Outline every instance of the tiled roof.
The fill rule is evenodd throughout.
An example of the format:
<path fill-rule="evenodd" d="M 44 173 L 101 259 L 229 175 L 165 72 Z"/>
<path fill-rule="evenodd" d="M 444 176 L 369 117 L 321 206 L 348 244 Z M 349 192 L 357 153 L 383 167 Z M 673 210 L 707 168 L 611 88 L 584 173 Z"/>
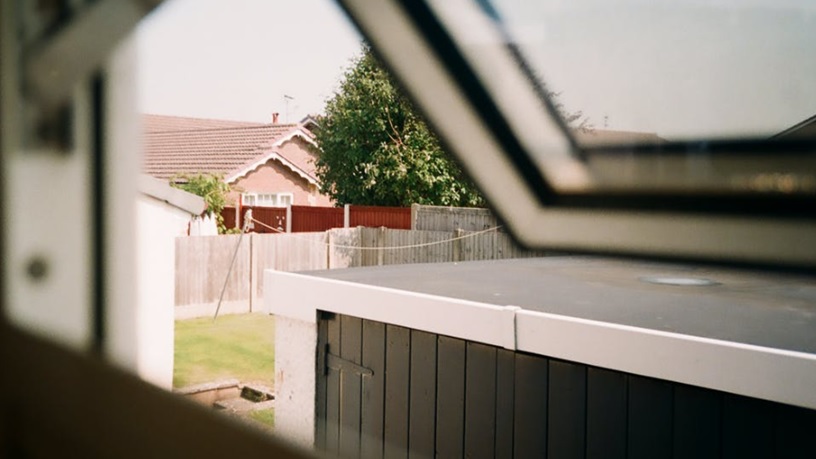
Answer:
<path fill-rule="evenodd" d="M 145 115 L 144 156 L 144 172 L 157 178 L 166 179 L 182 174 L 208 173 L 229 176 L 259 161 L 265 156 L 274 152 L 280 154 L 275 147 L 275 143 L 299 132 L 309 137 L 312 133 L 296 124 L 272 124 L 250 123 L 150 115 Z M 283 158 L 293 166 L 301 169 L 306 175 L 313 176 L 314 167 L 306 164 L 301 165 L 297 158 Z"/>
<path fill-rule="evenodd" d="M 259 126 L 263 126 L 263 123 L 236 121 L 220 120 L 161 115 L 147 114 L 142 117 L 144 133 L 173 132 L 191 130 L 246 127 Z"/>

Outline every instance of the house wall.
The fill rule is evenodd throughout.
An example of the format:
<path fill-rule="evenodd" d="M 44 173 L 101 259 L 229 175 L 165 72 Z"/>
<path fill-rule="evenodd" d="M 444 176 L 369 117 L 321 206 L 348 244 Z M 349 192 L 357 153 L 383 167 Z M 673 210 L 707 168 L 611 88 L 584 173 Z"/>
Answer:
<path fill-rule="evenodd" d="M 229 201 L 233 203 L 237 201 L 239 195 L 243 192 L 271 193 L 284 192 L 291 192 L 293 196 L 293 204 L 311 206 L 326 206 L 331 205 L 330 199 L 326 196 L 319 193 L 317 188 L 276 160 L 271 160 L 262 166 L 236 181 L 232 186 L 235 191 L 229 194 Z"/>
<path fill-rule="evenodd" d="M 296 136 L 285 142 L 277 149 L 283 156 L 308 173 L 313 174 L 315 167 L 315 162 L 318 156 L 315 147 L 300 137 Z"/>
<path fill-rule="evenodd" d="M 136 247 L 137 269 L 137 298 L 135 338 L 132 343 L 137 374 L 144 379 L 163 388 L 172 389 L 174 332 L 175 247 L 176 236 L 186 235 L 187 225 L 191 218 L 189 214 L 164 202 L 142 195 L 137 202 L 137 219 L 138 223 Z"/>

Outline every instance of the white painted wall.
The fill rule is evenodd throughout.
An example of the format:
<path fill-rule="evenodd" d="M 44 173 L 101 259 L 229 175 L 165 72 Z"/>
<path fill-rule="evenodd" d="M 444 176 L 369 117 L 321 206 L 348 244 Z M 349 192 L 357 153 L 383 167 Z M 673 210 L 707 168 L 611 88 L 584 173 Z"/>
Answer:
<path fill-rule="evenodd" d="M 190 223 L 190 227 L 189 236 L 209 236 L 218 235 L 218 232 L 216 218 L 213 216 L 204 215 L 206 216 L 195 216 Z"/>
<path fill-rule="evenodd" d="M 137 240 L 136 247 L 137 269 L 137 295 L 135 340 L 132 342 L 137 374 L 147 381 L 168 389 L 172 388 L 174 332 L 175 237 L 186 235 L 187 225 L 191 218 L 190 214 L 171 205 L 148 196 L 143 195 L 138 198 L 137 209 Z"/>
<path fill-rule="evenodd" d="M 315 439 L 315 400 L 316 390 L 315 367 L 317 343 L 317 325 L 315 321 L 310 322 L 280 316 L 275 319 L 275 389 L 276 393 L 275 408 L 275 430 L 282 438 L 304 448 L 313 448 Z"/>

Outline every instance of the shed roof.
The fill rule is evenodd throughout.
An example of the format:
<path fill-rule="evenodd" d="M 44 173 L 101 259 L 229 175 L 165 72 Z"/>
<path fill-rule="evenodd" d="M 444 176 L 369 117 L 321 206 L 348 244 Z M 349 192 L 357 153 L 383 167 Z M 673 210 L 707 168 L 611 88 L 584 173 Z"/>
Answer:
<path fill-rule="evenodd" d="M 145 174 L 141 174 L 138 183 L 138 189 L 142 194 L 167 203 L 192 215 L 197 216 L 202 214 L 206 209 L 206 204 L 203 198 L 183 190 L 172 187 L 165 181 Z"/>
<path fill-rule="evenodd" d="M 310 272 L 315 276 L 502 306 L 511 305 L 524 309 L 622 325 L 801 352 L 816 353 L 816 278 L 811 274 L 776 273 L 690 264 L 668 263 L 584 256 L 553 256 L 541 258 L 450 263 L 397 265 Z M 715 283 L 709 286 L 658 284 L 654 280 L 708 279 Z"/>

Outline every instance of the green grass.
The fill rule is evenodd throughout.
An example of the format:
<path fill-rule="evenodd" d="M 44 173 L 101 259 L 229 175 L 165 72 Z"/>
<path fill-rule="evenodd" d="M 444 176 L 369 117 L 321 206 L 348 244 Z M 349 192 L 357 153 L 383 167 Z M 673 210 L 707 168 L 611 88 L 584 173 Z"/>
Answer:
<path fill-rule="evenodd" d="M 249 418 L 250 418 L 270 428 L 274 428 L 274 409 L 267 409 L 265 410 L 261 410 L 253 411 L 249 412 Z"/>
<path fill-rule="evenodd" d="M 174 387 L 181 387 L 224 379 L 235 378 L 242 382 L 256 382 L 272 387 L 274 382 L 274 317 L 262 314 L 222 315 L 215 321 L 210 318 L 205 318 L 176 321 L 175 326 L 174 376 L 173 381 Z"/>

